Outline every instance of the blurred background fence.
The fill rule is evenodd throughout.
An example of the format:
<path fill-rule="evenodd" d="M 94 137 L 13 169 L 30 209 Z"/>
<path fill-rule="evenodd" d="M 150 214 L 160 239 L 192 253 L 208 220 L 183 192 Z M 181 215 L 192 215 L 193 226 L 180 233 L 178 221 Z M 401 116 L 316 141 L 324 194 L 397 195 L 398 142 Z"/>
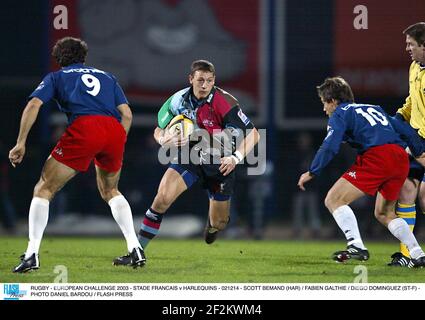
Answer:
<path fill-rule="evenodd" d="M 402 30 L 409 25 L 424 20 L 425 1 L 420 0 L 242 0 L 87 0 L 16 1 L 4 0 L 0 13 L 1 46 L 0 57 L 0 151 L 1 171 L 0 190 L 1 234 L 26 234 L 27 215 L 33 187 L 38 179 L 42 165 L 67 123 L 54 104 L 44 106 L 28 142 L 26 158 L 20 167 L 14 170 L 8 163 L 7 155 L 16 138 L 21 113 L 29 95 L 47 73 L 57 68 L 50 56 L 51 47 L 57 39 L 66 36 L 82 37 L 89 45 L 88 64 L 115 74 L 129 98 L 135 118 L 128 141 L 120 187 L 131 204 L 136 223 L 151 203 L 165 168 L 157 160 L 158 147 L 152 137 L 157 111 L 168 96 L 186 85 L 190 61 L 201 58 L 211 60 L 216 66 L 218 85 L 236 96 L 257 127 L 267 129 L 267 171 L 261 176 L 247 176 L 245 167 L 239 167 L 236 190 L 232 205 L 232 220 L 227 232 L 227 237 L 284 238 L 331 238 L 339 235 L 334 222 L 322 203 L 327 191 L 353 160 L 355 154 L 350 148 L 343 146 L 340 153 L 323 174 L 309 185 L 308 193 L 299 193 L 296 184 L 299 175 L 306 169 L 326 133 L 326 119 L 314 88 L 327 76 L 342 75 L 351 83 L 357 102 L 380 104 L 392 115 L 403 103 L 408 91 L 408 68 L 411 60 L 405 51 L 405 40 Z M 92 167 L 86 174 L 79 175 L 60 192 L 52 203 L 47 234 L 114 234 L 119 232 L 110 216 L 109 208 L 100 198 L 96 189 L 94 171 Z M 207 213 L 208 204 L 206 193 L 196 186 L 182 196 L 167 213 L 162 235 L 193 236 L 201 232 Z M 373 219 L 374 198 L 367 198 L 353 205 L 366 238 L 386 237 L 387 231 Z M 423 229 L 424 219 L 418 216 L 417 234 Z"/>

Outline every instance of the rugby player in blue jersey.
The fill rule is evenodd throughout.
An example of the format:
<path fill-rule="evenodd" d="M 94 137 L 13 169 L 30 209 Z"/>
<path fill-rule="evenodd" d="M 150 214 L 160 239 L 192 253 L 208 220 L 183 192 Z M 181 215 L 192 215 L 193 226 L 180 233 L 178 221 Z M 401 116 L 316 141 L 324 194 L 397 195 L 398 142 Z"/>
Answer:
<path fill-rule="evenodd" d="M 366 195 L 376 196 L 375 210 L 374 214 L 378 221 L 389 229 L 391 233 L 408 247 L 411 256 L 410 267 L 425 267 L 425 255 L 405 220 L 396 216 L 395 209 L 400 190 L 407 176 L 409 169 L 408 155 L 404 149 L 405 145 L 400 136 L 394 129 L 388 116 L 380 106 L 354 103 L 354 96 L 348 83 L 340 77 L 326 79 L 317 89 L 325 111 L 329 118 L 327 134 L 308 171 L 302 174 L 299 179 L 298 186 L 305 191 L 304 184 L 312 179 L 321 172 L 337 153 L 343 140 L 359 151 L 355 162 L 330 189 L 324 201 L 326 206 L 347 239 L 347 249 L 333 253 L 333 260 L 343 262 L 349 259 L 364 261 L 369 259 L 369 253 L 362 240 L 355 215 L 349 205 L 357 199 Z"/>
<path fill-rule="evenodd" d="M 114 218 L 123 232 L 131 259 L 130 263 L 133 267 L 144 266 L 146 259 L 134 229 L 133 220 L 130 206 L 118 189 L 118 185 L 122 164 L 125 144 L 132 120 L 132 113 L 122 89 L 113 75 L 98 69 L 84 65 L 88 49 L 86 42 L 76 38 L 67 37 L 57 41 L 52 51 L 53 56 L 61 67 L 58 71 L 49 73 L 31 95 L 22 115 L 17 143 L 9 152 L 9 160 L 14 167 L 22 162 L 25 152 L 28 133 L 36 120 L 41 106 L 50 101 L 55 101 L 59 109 L 67 115 L 69 124 L 65 132 L 56 145 L 45 163 L 39 180 L 35 187 L 29 211 L 29 241 L 27 249 L 20 262 L 12 271 L 19 273 L 40 268 L 39 249 L 43 234 L 48 221 L 49 203 L 60 189 L 79 172 L 86 172 L 93 159 L 95 163 L 98 189 L 102 198 L 109 204 Z"/>

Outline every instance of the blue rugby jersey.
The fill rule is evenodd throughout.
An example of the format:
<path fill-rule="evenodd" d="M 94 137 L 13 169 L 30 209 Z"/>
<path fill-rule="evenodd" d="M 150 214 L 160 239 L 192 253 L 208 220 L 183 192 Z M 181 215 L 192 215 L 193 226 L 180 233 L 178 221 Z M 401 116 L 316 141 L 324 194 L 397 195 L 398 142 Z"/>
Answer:
<path fill-rule="evenodd" d="M 329 119 L 328 125 L 327 134 L 320 148 L 317 152 L 311 165 L 309 171 L 315 175 L 319 174 L 324 167 L 329 163 L 338 152 L 342 142 L 346 142 L 360 153 L 364 153 L 369 148 L 386 144 L 398 144 L 405 148 L 405 144 L 401 139 L 399 135 L 394 129 L 390 121 L 388 116 L 380 106 L 375 105 L 347 103 L 339 104 Z"/>
<path fill-rule="evenodd" d="M 69 125 L 77 117 L 83 115 L 102 115 L 115 117 L 118 121 L 122 120 L 119 112 L 116 107 L 121 104 L 129 104 L 115 77 L 111 74 L 95 68 L 79 63 L 70 65 L 59 70 L 48 74 L 30 96 L 30 98 L 37 97 L 45 103 L 51 100 L 56 101 L 60 111 L 67 114 Z"/>

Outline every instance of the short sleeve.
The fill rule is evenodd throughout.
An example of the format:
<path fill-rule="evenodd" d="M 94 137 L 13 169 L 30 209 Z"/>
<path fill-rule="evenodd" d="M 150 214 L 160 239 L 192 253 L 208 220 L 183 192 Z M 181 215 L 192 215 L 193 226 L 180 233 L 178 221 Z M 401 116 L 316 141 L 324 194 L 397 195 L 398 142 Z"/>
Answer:
<path fill-rule="evenodd" d="M 174 115 L 171 110 L 171 103 L 174 96 L 171 96 L 162 106 L 159 112 L 158 113 L 158 127 L 162 129 L 164 129 L 168 124 L 174 116 Z"/>
<path fill-rule="evenodd" d="M 127 99 L 120 85 L 116 81 L 115 86 L 115 106 L 118 106 L 122 104 L 129 104 Z"/>
<path fill-rule="evenodd" d="M 52 73 L 49 73 L 38 86 L 31 94 L 29 97 L 30 98 L 36 97 L 40 99 L 44 103 L 46 103 L 55 97 L 55 83 L 54 78 Z"/>
<path fill-rule="evenodd" d="M 224 115 L 223 119 L 224 127 L 228 127 L 229 126 L 239 128 L 243 130 L 246 129 L 252 129 L 255 127 L 254 126 L 248 117 L 247 117 L 239 106 L 236 106 L 232 108 Z"/>

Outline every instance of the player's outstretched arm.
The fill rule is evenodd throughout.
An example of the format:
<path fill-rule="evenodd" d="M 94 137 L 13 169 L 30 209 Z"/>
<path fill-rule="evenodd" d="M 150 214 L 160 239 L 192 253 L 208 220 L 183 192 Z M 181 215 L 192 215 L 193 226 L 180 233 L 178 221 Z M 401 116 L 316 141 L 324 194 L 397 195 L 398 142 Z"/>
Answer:
<path fill-rule="evenodd" d="M 10 150 L 9 155 L 9 159 L 13 167 L 16 167 L 17 164 L 21 163 L 25 154 L 25 148 L 26 142 L 29 132 L 37 118 L 40 108 L 43 104 L 43 101 L 38 98 L 34 97 L 27 104 L 22 114 L 19 133 L 16 145 Z"/>
<path fill-rule="evenodd" d="M 128 104 L 122 104 L 117 106 L 117 108 L 120 113 L 121 117 L 121 123 L 125 130 L 127 134 L 128 135 L 132 122 L 132 112 Z"/>

